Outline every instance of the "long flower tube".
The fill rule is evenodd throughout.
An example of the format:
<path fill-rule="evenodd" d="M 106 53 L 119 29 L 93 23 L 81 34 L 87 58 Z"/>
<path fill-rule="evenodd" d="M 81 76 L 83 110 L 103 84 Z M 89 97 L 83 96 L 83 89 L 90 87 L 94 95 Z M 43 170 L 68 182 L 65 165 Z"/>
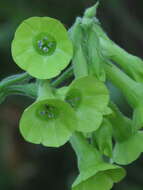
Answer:
<path fill-rule="evenodd" d="M 132 79 L 126 74 L 122 71 L 116 66 L 108 61 L 107 62 L 104 66 L 104 67 L 106 71 L 107 78 L 116 86 L 118 87 L 126 98 L 127 102 L 132 106 L 133 110 L 133 123 L 134 131 L 143 127 L 143 102 L 142 98 L 143 94 L 143 84 L 137 82 Z"/>
<path fill-rule="evenodd" d="M 73 184 L 72 189 L 73 190 L 99 190 L 109 190 L 112 188 L 113 184 L 121 180 L 125 175 L 125 170 L 122 168 L 118 166 L 107 163 L 103 160 L 101 155 L 96 148 L 95 148 L 90 144 L 89 144 L 85 138 L 81 133 L 74 133 L 70 141 L 73 148 L 74 149 L 77 156 L 78 162 L 78 166 L 80 174 Z"/>
<path fill-rule="evenodd" d="M 128 75 L 138 82 L 143 82 L 143 60 L 140 58 L 136 56 L 129 53 L 119 46 L 109 38 L 107 34 L 105 33 L 100 24 L 100 23 L 95 20 L 94 25 L 96 31 L 96 35 L 98 35 L 100 43 L 102 50 L 103 55 L 120 66 Z"/>

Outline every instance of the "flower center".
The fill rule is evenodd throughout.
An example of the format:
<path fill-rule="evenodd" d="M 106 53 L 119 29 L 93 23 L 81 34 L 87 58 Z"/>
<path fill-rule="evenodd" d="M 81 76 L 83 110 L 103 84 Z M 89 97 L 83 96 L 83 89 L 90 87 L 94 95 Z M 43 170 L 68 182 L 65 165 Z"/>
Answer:
<path fill-rule="evenodd" d="M 51 105 L 45 104 L 43 105 L 39 105 L 41 106 L 37 109 L 37 113 L 38 117 L 39 117 L 44 120 L 51 120 L 56 118 L 58 114 L 58 112 L 57 108 Z"/>
<path fill-rule="evenodd" d="M 52 55 L 54 52 L 56 48 L 56 40 L 50 35 L 45 33 L 41 33 L 39 34 L 35 37 L 33 41 L 33 45 L 35 49 L 39 54 L 44 55 Z"/>

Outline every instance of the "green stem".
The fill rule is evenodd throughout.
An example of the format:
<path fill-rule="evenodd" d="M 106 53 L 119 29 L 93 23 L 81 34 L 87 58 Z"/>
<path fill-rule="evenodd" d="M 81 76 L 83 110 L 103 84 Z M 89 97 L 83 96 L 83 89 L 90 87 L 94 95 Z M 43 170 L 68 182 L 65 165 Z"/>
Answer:
<path fill-rule="evenodd" d="M 51 82 L 52 87 L 57 87 L 66 80 L 72 77 L 73 75 L 73 70 L 72 65 L 66 69 L 58 78 Z"/>
<path fill-rule="evenodd" d="M 6 87 L 12 85 L 16 83 L 18 83 L 27 79 L 28 80 L 30 80 L 32 77 L 27 73 L 21 73 L 23 74 L 14 75 L 6 78 L 0 82 L 0 90 L 1 90 Z"/>
<path fill-rule="evenodd" d="M 3 80 L 0 84 L 0 104 L 4 101 L 7 96 L 14 95 L 20 95 L 27 96 L 27 97 L 36 99 L 37 97 L 37 91 L 38 85 L 36 83 L 24 84 L 25 85 L 19 84 L 14 84 L 23 81 L 27 79 L 27 80 L 31 79 L 31 76 L 26 73 L 21 74 L 17 75 L 16 74 L 16 79 L 14 74 L 14 76 L 11 76 Z M 70 78 L 73 74 L 72 66 L 71 66 L 55 80 L 51 83 L 52 87 L 56 87 L 60 85 L 61 83 Z M 40 92 L 44 93 L 43 90 Z"/>
<path fill-rule="evenodd" d="M 37 90 L 35 83 L 29 83 L 31 84 L 17 85 L 13 85 L 6 88 L 0 93 L 0 103 L 2 103 L 5 99 L 7 97 L 10 95 L 21 95 L 26 96 L 30 98 L 34 98 L 34 99 L 36 98 Z"/>
<path fill-rule="evenodd" d="M 53 90 L 50 84 L 49 80 L 38 80 L 38 100 L 41 100 L 49 98 L 54 98 L 55 97 L 54 94 Z"/>

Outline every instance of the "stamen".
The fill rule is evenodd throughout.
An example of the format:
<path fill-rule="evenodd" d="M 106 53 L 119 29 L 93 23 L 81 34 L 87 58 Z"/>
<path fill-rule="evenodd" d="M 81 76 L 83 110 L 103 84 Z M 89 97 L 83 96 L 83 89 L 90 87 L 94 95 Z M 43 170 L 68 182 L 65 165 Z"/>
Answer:
<path fill-rule="evenodd" d="M 49 50 L 49 48 L 47 47 L 43 47 L 43 51 L 46 52 L 50 51 Z"/>
<path fill-rule="evenodd" d="M 39 40 L 38 42 L 38 46 L 41 50 L 43 45 L 43 44 L 42 40 Z"/>
<path fill-rule="evenodd" d="M 48 118 L 54 118 L 54 113 L 48 113 Z"/>
<path fill-rule="evenodd" d="M 33 41 L 33 43 L 34 47 L 39 54 L 44 55 L 52 55 L 54 52 L 56 48 L 56 41 L 52 36 L 45 33 L 41 33 L 37 35 Z"/>

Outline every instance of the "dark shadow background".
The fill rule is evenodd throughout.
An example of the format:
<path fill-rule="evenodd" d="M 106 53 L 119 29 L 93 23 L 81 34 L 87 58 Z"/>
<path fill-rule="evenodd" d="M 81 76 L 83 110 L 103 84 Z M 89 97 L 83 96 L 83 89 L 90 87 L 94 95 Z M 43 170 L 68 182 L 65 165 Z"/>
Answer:
<path fill-rule="evenodd" d="M 32 101 L 27 98 L 19 97 L 13 96 L 15 97 L 9 97 L 0 107 L 0 190 L 37 190 L 41 189 L 48 190 L 69 190 L 71 184 L 77 173 L 77 169 L 75 155 L 69 144 L 67 144 L 59 149 L 47 148 L 37 145 L 30 144 L 24 141 L 19 132 L 18 127 L 18 122 L 23 111 Z M 11 43 L 15 30 L 22 20 L 31 16 L 48 16 L 56 18 L 60 20 L 68 27 L 69 27 L 73 24 L 76 17 L 81 16 L 85 8 L 95 3 L 95 0 L 15 0 L 1 0 L 0 3 L 0 80 L 4 77 L 13 74 L 22 72 L 13 62 L 11 55 Z M 142 9 L 143 5 L 143 0 L 134 1 L 128 0 L 102 0 L 98 12 L 98 16 L 100 19 L 104 28 L 113 40 L 130 52 L 143 58 L 143 26 L 142 22 L 143 18 L 143 13 Z M 137 160 L 137 161 L 127 167 L 127 177 L 119 184 L 115 185 L 114 190 L 143 190 L 143 157 Z M 129 111 L 124 104 L 123 109 Z"/>

